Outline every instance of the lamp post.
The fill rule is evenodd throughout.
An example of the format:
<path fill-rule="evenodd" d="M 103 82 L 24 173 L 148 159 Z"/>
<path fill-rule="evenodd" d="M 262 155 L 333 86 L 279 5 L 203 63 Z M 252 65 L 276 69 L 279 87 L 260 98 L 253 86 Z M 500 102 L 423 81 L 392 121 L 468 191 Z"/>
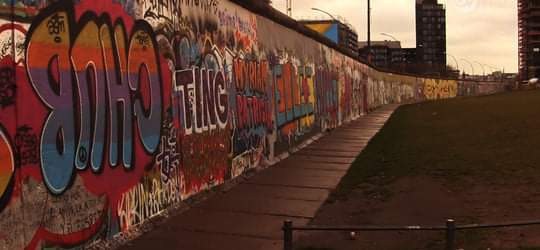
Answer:
<path fill-rule="evenodd" d="M 459 64 L 455 57 L 452 55 L 448 53 L 447 52 L 447 56 L 451 57 L 454 61 L 456 65 L 456 69 L 458 70 L 458 75 L 460 71 L 459 67 Z M 459 79 L 459 76 L 458 77 Z"/>
<path fill-rule="evenodd" d="M 491 70 L 491 73 L 492 79 L 496 79 L 496 77 L 495 72 L 499 72 L 503 73 L 502 72 L 500 69 L 489 64 L 482 64 L 487 67 Z M 489 77 L 488 78 L 489 80 Z"/>
<path fill-rule="evenodd" d="M 491 68 L 493 72 L 497 72 L 497 71 L 502 73 L 503 71 L 503 69 L 497 67 L 489 64 L 487 64 L 485 65 Z"/>
<path fill-rule="evenodd" d="M 367 0 L 367 43 L 369 54 L 371 51 L 371 9 L 370 0 Z"/>
<path fill-rule="evenodd" d="M 380 33 L 380 35 L 386 36 L 391 38 L 395 41 L 398 41 L 395 37 L 387 33 Z"/>
<path fill-rule="evenodd" d="M 389 37 L 395 41 L 395 42 L 399 42 L 395 37 L 389 34 L 385 33 L 380 33 L 380 35 Z M 386 41 L 385 41 L 387 45 L 388 47 L 388 42 Z"/>
<path fill-rule="evenodd" d="M 493 70 L 492 75 L 495 72 L 500 72 L 501 80 L 502 81 L 504 77 L 504 70 L 495 66 L 488 64 L 486 65 L 488 66 Z M 495 79 L 495 74 L 494 77 Z"/>
<path fill-rule="evenodd" d="M 485 64 L 493 70 L 496 71 L 501 71 L 502 73 L 502 69 L 499 68 L 495 66 L 489 64 Z"/>
<path fill-rule="evenodd" d="M 469 61 L 463 58 L 459 59 L 466 62 L 470 65 L 472 71 L 471 74 L 473 77 L 474 75 L 474 69 L 473 64 Z"/>
<path fill-rule="evenodd" d="M 328 12 L 325 11 L 318 8 L 311 8 L 312 10 L 321 12 L 325 14 L 326 14 L 331 17 L 332 20 L 337 21 L 338 21 L 333 15 Z"/>
<path fill-rule="evenodd" d="M 478 61 L 472 61 L 475 63 L 481 66 L 483 72 L 482 76 L 483 74 L 483 78 L 485 78 L 485 69 L 482 63 L 476 62 Z"/>

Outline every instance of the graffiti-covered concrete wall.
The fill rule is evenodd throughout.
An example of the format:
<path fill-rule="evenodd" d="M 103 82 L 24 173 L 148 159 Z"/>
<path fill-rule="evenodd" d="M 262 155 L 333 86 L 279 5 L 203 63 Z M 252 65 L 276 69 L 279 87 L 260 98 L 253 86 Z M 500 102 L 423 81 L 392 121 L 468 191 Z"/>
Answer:
<path fill-rule="evenodd" d="M 464 81 L 460 80 L 458 83 L 458 96 L 473 96 L 486 95 L 498 93 L 506 91 L 510 91 L 513 87 L 513 82 L 507 82 L 503 83 L 501 82 L 479 81 Z"/>
<path fill-rule="evenodd" d="M 379 72 L 305 35 L 226 0 L 16 0 L 0 2 L 0 249 L 73 248 L 116 235 L 159 214 L 172 204 L 179 203 L 193 195 L 233 179 L 251 168 L 268 165 L 276 156 L 317 133 L 350 121 L 383 104 L 427 100 L 477 94 L 489 90 L 450 80 L 425 79 Z"/>

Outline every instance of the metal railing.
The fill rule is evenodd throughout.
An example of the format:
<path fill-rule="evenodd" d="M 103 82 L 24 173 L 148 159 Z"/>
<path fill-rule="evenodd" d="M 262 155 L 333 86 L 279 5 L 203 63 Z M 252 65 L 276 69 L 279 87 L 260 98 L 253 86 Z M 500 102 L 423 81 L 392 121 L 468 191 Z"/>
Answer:
<path fill-rule="evenodd" d="M 319 226 L 315 225 L 311 226 L 294 226 L 291 220 L 284 221 L 282 229 L 283 231 L 283 250 L 293 250 L 293 231 L 343 231 L 350 232 L 373 231 L 446 231 L 446 250 L 455 250 L 456 231 L 460 231 L 482 229 L 502 228 L 509 227 L 519 227 L 536 225 L 540 225 L 540 220 L 534 220 L 513 222 L 500 224 L 472 224 L 456 226 L 454 219 L 448 219 L 445 226 Z"/>

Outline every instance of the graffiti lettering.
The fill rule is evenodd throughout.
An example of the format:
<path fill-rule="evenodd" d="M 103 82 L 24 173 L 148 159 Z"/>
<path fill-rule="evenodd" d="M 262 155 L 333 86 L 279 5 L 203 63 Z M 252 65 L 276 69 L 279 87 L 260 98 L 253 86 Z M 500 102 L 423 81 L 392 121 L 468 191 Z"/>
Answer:
<path fill-rule="evenodd" d="M 424 91 L 425 95 L 428 100 L 433 100 L 437 99 L 455 97 L 457 94 L 457 82 L 453 80 L 444 80 L 426 79 L 424 85 Z"/>
<path fill-rule="evenodd" d="M 219 11 L 218 14 L 220 22 L 221 25 L 230 27 L 235 29 L 239 33 L 244 34 L 250 37 L 256 37 L 256 30 L 254 26 L 257 26 L 250 20 L 246 20 L 241 18 L 237 13 L 231 14 L 225 11 Z"/>
<path fill-rule="evenodd" d="M 54 36 L 54 41 L 58 43 L 62 42 L 61 41 L 61 37 L 59 35 L 64 32 L 65 32 L 65 25 L 64 16 L 61 16 L 56 13 L 51 17 L 47 23 L 47 26 L 49 34 Z"/>
<path fill-rule="evenodd" d="M 161 88 L 157 54 L 151 28 L 143 22 L 136 23 L 130 39 L 124 38 L 125 31 L 120 23 L 115 24 L 113 36 L 109 26 L 105 24 L 100 26 L 93 20 L 76 26 L 83 27 L 74 39 L 69 39 L 70 29 L 74 22 L 66 11 L 58 11 L 31 26 L 27 51 L 27 69 L 31 83 L 43 102 L 51 109 L 43 129 L 40 155 L 42 160 L 41 165 L 46 185 L 52 193 L 59 194 L 65 190 L 73 177 L 73 164 L 79 170 L 83 170 L 90 164 L 93 171 L 100 171 L 103 165 L 105 129 L 109 124 L 109 160 L 112 167 L 118 165 L 118 152 L 121 147 L 124 168 L 131 168 L 133 159 L 132 138 L 133 124 L 137 125 L 138 136 L 146 152 L 151 153 L 155 152 L 160 141 L 161 115 Z M 150 90 L 148 97 L 141 93 L 142 88 Z M 119 137 L 119 131 L 123 131 L 123 136 Z M 72 107 L 79 107 L 74 113 Z M 105 96 L 109 96 L 108 105 Z M 106 110 L 107 106 L 109 110 L 108 116 Z"/>
<path fill-rule="evenodd" d="M 160 166 L 161 172 L 161 177 L 162 181 L 166 183 L 178 173 L 177 171 L 180 166 L 181 160 L 181 155 L 177 139 L 177 129 L 173 126 L 172 118 L 163 124 L 163 131 L 161 139 L 161 144 L 159 152 L 156 158 L 157 165 Z"/>
<path fill-rule="evenodd" d="M 236 99 L 237 113 L 238 118 L 237 125 L 237 129 L 243 129 L 250 128 L 254 129 L 260 126 L 271 128 L 272 124 L 272 118 L 270 105 L 268 100 L 263 99 L 256 97 L 249 97 L 237 95 Z"/>
<path fill-rule="evenodd" d="M 305 73 L 303 67 L 300 77 L 297 73 L 296 70 L 292 64 L 288 63 L 287 64 L 275 66 L 274 70 L 275 80 L 275 87 L 276 95 L 275 93 L 276 104 L 278 105 L 277 112 L 277 123 L 278 127 L 284 126 L 291 122 L 299 119 L 313 113 L 314 111 L 314 107 L 309 98 L 311 90 L 310 89 L 307 82 L 307 76 L 310 76 L 314 73 L 308 68 Z"/>
<path fill-rule="evenodd" d="M 183 126 L 185 134 L 200 133 L 218 128 L 224 129 L 227 124 L 228 108 L 228 98 L 225 87 L 225 81 L 223 72 L 202 68 L 195 67 L 191 69 L 176 71 L 176 82 L 174 90 L 175 104 L 174 108 L 178 109 L 175 113 L 179 115 L 180 122 Z"/>
<path fill-rule="evenodd" d="M 264 93 L 266 90 L 267 83 L 269 82 L 269 66 L 267 61 L 258 62 L 254 61 L 248 61 L 241 59 L 235 59 L 233 68 L 234 74 L 234 79 L 235 85 L 237 89 L 242 90 L 247 89 Z"/>
<path fill-rule="evenodd" d="M 319 114 L 323 129 L 326 128 L 332 128 L 337 126 L 338 101 L 337 82 L 337 73 L 333 72 L 323 69 L 319 69 L 316 74 L 317 100 L 317 113 Z"/>
<path fill-rule="evenodd" d="M 24 57 L 25 45 L 24 43 L 26 34 L 26 28 L 19 24 L 13 23 L 6 23 L 0 26 L 0 59 L 8 58 L 18 64 L 21 63 Z"/>
<path fill-rule="evenodd" d="M 176 203 L 180 201 L 179 183 L 177 179 L 173 178 L 168 183 L 164 184 L 155 179 L 146 181 L 136 186 L 127 192 L 123 194 L 117 209 L 120 220 L 120 224 L 122 228 L 127 229 L 144 221 L 162 212 L 168 205 Z"/>
<path fill-rule="evenodd" d="M 190 7 L 196 7 L 201 9 L 206 12 L 210 12 L 214 14 L 216 14 L 218 9 L 217 7 L 219 3 L 219 0 L 180 0 L 182 4 L 183 4 Z"/>
<path fill-rule="evenodd" d="M 153 21 L 163 21 L 167 22 L 171 24 L 178 24 L 178 20 L 181 15 L 180 7 L 179 2 L 181 0 L 142 0 L 140 8 L 144 9 L 144 18 L 148 20 L 149 19 Z"/>

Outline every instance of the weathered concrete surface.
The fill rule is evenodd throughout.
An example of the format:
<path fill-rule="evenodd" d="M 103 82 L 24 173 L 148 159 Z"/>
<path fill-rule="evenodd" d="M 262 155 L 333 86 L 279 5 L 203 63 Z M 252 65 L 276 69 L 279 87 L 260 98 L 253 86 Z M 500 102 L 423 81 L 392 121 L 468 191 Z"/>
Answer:
<path fill-rule="evenodd" d="M 204 250 L 209 249 L 232 250 L 248 249 L 253 250 L 274 250 L 282 249 L 282 241 L 281 227 L 284 220 L 291 219 L 297 225 L 305 225 L 313 218 L 330 193 L 338 184 L 355 158 L 384 124 L 398 105 L 388 105 L 356 121 L 330 132 L 330 134 L 272 167 L 262 171 L 255 176 L 236 186 L 226 193 L 217 195 L 181 214 L 172 218 L 162 226 L 121 248 L 122 249 L 175 249 Z"/>

